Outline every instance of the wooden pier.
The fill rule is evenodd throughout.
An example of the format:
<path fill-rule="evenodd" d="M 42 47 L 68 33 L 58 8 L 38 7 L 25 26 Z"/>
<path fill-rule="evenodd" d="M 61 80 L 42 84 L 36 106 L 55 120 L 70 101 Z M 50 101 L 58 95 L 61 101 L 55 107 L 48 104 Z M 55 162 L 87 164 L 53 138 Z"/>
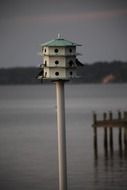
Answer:
<path fill-rule="evenodd" d="M 112 153 L 113 149 L 113 130 L 114 128 L 118 128 L 118 138 L 119 150 L 123 150 L 122 149 L 124 143 L 124 148 L 127 149 L 127 111 L 122 112 L 120 111 L 119 110 L 116 117 L 113 117 L 113 113 L 111 111 L 107 113 L 105 111 L 103 114 L 103 118 L 102 120 L 98 120 L 97 115 L 94 111 L 93 116 L 93 124 L 92 124 L 94 136 L 94 146 L 95 154 L 97 154 L 98 144 L 98 142 L 97 129 L 102 128 L 104 129 L 104 136 L 103 140 L 105 152 L 108 153 L 108 148 L 109 146 Z"/>

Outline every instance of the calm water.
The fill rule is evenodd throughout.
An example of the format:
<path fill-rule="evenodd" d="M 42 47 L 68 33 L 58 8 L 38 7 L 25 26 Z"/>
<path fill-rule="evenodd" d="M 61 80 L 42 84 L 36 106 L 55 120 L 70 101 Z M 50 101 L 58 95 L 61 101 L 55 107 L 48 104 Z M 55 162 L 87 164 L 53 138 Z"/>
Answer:
<path fill-rule="evenodd" d="M 47 85 L 43 86 L 1 86 L 0 89 L 0 190 L 54 190 L 58 189 L 57 142 L 56 115 L 55 86 L 53 85 Z M 67 139 L 68 173 L 68 182 L 69 190 L 108 190 L 127 189 L 127 157 L 125 152 L 121 155 L 119 151 L 117 139 L 117 129 L 114 133 L 114 154 L 106 157 L 103 148 L 103 131 L 99 130 L 99 136 L 98 159 L 95 158 L 93 146 L 92 116 L 92 111 L 97 111 L 100 118 L 102 112 L 111 110 L 116 114 L 118 110 L 127 110 L 127 85 L 73 85 L 71 86 L 67 85 L 65 89 L 66 91 L 66 121 Z"/>

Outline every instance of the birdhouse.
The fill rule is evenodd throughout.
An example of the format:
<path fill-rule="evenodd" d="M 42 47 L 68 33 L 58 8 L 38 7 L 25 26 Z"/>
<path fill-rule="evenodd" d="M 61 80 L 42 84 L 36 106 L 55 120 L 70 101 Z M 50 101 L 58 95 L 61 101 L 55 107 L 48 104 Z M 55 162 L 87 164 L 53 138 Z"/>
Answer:
<path fill-rule="evenodd" d="M 41 69 L 42 67 L 43 72 L 41 72 L 41 76 L 37 78 L 45 79 L 58 80 L 68 80 L 72 78 L 76 78 L 77 77 L 77 73 L 76 56 L 80 54 L 76 53 L 76 46 L 80 46 L 81 45 L 64 39 L 60 37 L 60 35 L 57 36 L 59 37 L 55 39 L 47 42 L 43 44 L 41 44 L 42 49 L 41 54 L 43 57 L 43 64 L 41 64 Z"/>

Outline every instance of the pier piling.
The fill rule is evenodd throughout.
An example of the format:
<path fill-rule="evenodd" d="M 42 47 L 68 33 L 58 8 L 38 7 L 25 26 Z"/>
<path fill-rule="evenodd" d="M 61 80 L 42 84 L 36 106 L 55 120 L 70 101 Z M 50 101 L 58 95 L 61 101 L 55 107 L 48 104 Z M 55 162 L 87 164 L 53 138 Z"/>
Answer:
<path fill-rule="evenodd" d="M 113 151 L 113 130 L 112 126 L 110 126 L 109 130 L 109 134 L 110 138 L 109 136 L 110 142 L 110 150 Z M 112 121 L 112 112 L 109 112 L 109 120 Z"/>
<path fill-rule="evenodd" d="M 94 124 L 93 131 L 94 137 L 93 135 L 94 141 L 93 140 L 94 147 L 94 154 L 96 159 L 97 157 L 98 146 L 97 143 L 97 127 L 96 126 L 97 116 L 95 112 L 93 114 L 93 120 Z"/>
<path fill-rule="evenodd" d="M 122 150 L 122 129 L 123 128 L 119 127 L 118 139 L 119 145 L 119 149 Z M 121 113 L 122 112 L 118 111 L 118 120 L 121 121 L 122 117 L 121 118 Z"/>
<path fill-rule="evenodd" d="M 125 149 L 127 149 L 127 128 L 125 126 L 124 128 L 124 141 Z M 124 120 L 127 121 L 127 112 L 124 112 Z"/>
<path fill-rule="evenodd" d="M 104 126 L 104 148 L 107 152 L 108 144 L 108 142 L 107 144 L 108 140 L 107 131 L 107 126 Z M 103 119 L 105 122 L 107 118 L 107 114 L 105 112 L 103 115 Z"/>

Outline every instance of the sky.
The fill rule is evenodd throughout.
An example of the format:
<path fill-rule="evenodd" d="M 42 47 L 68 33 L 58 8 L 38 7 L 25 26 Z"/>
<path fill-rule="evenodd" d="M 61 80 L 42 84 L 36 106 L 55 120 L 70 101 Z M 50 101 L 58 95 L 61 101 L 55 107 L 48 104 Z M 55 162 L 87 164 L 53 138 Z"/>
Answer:
<path fill-rule="evenodd" d="M 82 54 L 82 55 L 77 58 L 83 63 L 88 63 L 90 64 L 97 61 L 112 61 L 116 60 L 127 61 L 127 0 L 0 0 L 0 68 L 8 67 L 33 66 L 38 67 L 42 62 L 42 57 L 39 56 L 38 53 L 41 49 L 41 44 L 53 39 L 57 38 L 59 32 L 62 37 L 66 39 L 78 43 L 83 45 L 76 50 Z"/>

